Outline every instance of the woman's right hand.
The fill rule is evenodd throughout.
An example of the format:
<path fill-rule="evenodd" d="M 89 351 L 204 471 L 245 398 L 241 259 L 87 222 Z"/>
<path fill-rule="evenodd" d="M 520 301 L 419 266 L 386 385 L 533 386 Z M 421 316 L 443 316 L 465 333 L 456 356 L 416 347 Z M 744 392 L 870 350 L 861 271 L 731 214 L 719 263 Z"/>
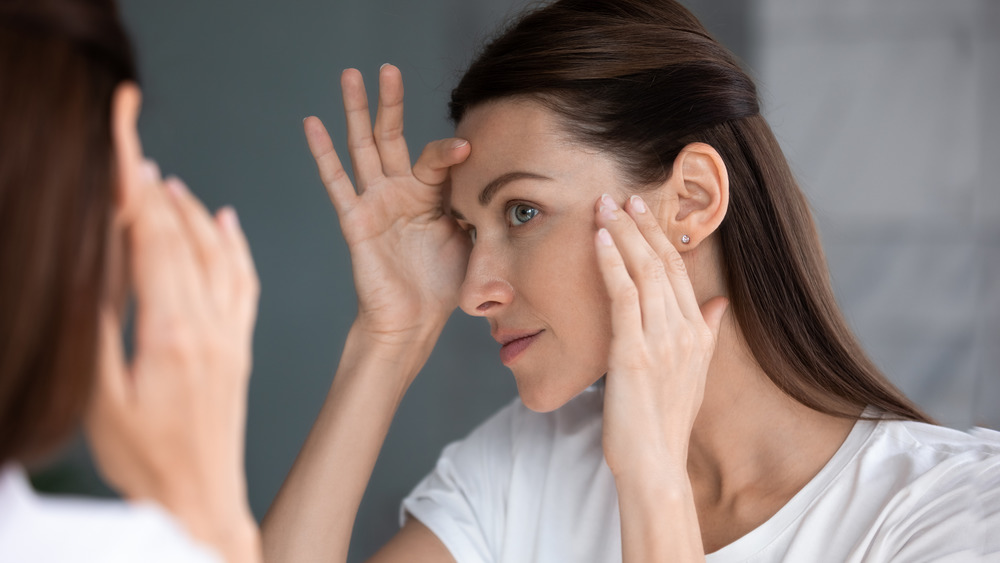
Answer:
<path fill-rule="evenodd" d="M 412 168 L 403 133 L 403 84 L 398 68 L 384 64 L 379 73 L 379 106 L 373 129 L 362 75 L 355 68 L 344 71 L 341 79 L 348 134 L 347 143 L 357 182 L 357 191 L 348 178 L 326 129 L 317 117 L 307 117 L 303 127 L 321 177 L 336 210 L 351 256 L 358 302 L 357 328 L 378 343 L 399 346 L 434 338 L 457 305 L 458 290 L 463 280 L 471 245 L 469 237 L 445 210 L 450 167 L 465 160 L 471 152 L 467 141 L 447 139 L 430 143 Z"/>
<path fill-rule="evenodd" d="M 217 549 L 228 561 L 251 562 L 261 560 L 259 532 L 248 505 L 244 467 L 244 438 L 253 328 L 257 310 L 258 282 L 249 247 L 232 209 L 223 209 L 213 218 L 177 178 L 163 182 L 155 165 L 148 161 L 135 176 L 122 181 L 135 183 L 125 191 L 135 194 L 135 206 L 115 217 L 124 238 L 124 250 L 112 253 L 112 263 L 128 276 L 135 301 L 134 354 L 130 360 L 122 347 L 121 296 L 110 290 L 101 306 L 100 348 L 96 390 L 86 418 L 87 439 L 104 479 L 125 497 L 135 500 L 154 500 L 171 512 L 195 538 Z"/>

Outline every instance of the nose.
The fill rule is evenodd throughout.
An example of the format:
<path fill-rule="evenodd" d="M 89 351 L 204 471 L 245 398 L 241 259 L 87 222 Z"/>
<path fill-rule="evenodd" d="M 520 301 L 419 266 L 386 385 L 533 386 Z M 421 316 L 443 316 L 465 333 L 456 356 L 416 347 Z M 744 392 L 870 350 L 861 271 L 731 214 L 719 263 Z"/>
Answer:
<path fill-rule="evenodd" d="M 488 316 L 497 312 L 512 301 L 514 294 L 513 288 L 506 278 L 502 261 L 484 242 L 477 242 L 470 255 L 465 279 L 460 290 L 459 303 L 464 312 L 472 316 Z"/>

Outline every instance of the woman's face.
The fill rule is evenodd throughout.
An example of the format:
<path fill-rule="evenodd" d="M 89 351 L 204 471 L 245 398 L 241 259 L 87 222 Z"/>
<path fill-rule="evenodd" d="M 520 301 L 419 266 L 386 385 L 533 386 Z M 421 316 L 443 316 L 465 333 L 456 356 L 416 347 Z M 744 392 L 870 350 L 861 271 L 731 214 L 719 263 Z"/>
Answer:
<path fill-rule="evenodd" d="M 513 372 L 523 403 L 535 411 L 548 411 L 559 407 L 601 377 L 606 370 L 610 336 L 609 301 L 594 255 L 595 203 L 602 194 L 609 193 L 621 204 L 627 191 L 608 155 L 574 144 L 558 125 L 556 115 L 533 101 L 506 100 L 475 107 L 461 121 L 455 135 L 470 141 L 472 149 L 470 159 L 453 169 L 451 204 L 454 215 L 475 240 L 460 298 L 460 306 L 468 314 L 487 318 L 494 338 L 502 344 L 500 358 Z"/>

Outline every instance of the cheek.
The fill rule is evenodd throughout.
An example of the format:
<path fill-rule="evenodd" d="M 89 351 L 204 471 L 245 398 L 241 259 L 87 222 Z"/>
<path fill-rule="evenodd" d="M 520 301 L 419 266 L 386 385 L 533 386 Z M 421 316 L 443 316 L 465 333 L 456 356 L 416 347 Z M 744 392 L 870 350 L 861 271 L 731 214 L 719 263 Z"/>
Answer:
<path fill-rule="evenodd" d="M 534 259 L 536 265 L 541 265 L 532 271 L 531 286 L 545 289 L 533 299 L 558 337 L 561 346 L 574 362 L 583 361 L 587 366 L 576 365 L 586 371 L 600 371 L 598 378 L 605 370 L 611 334 L 610 325 L 610 303 L 601 273 L 598 268 L 593 238 L 597 228 L 579 219 L 557 237 L 553 236 L 548 239 L 558 242 L 544 248 Z"/>

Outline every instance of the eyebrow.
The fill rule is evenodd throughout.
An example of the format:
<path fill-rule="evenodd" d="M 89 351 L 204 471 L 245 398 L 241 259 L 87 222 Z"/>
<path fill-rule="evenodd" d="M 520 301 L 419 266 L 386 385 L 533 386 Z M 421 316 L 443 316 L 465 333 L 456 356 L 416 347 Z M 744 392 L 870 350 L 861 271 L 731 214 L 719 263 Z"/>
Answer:
<path fill-rule="evenodd" d="M 479 204 L 484 207 L 488 205 L 499 191 L 508 184 L 512 182 L 524 179 L 547 180 L 552 180 L 552 178 L 539 174 L 523 171 L 512 171 L 504 174 L 494 179 L 484 186 L 478 197 Z M 451 211 L 452 215 L 461 220 L 465 220 L 465 217 L 452 207 Z"/>

